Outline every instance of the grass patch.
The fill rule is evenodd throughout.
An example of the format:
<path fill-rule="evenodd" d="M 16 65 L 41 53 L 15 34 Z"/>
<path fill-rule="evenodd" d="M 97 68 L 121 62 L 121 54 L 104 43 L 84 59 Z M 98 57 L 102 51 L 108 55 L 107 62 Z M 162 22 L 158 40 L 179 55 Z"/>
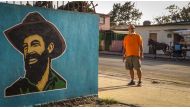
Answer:
<path fill-rule="evenodd" d="M 108 98 L 104 99 L 99 98 L 96 96 L 91 96 L 87 97 L 81 97 L 67 100 L 54 102 L 48 103 L 47 104 L 35 105 L 35 107 L 40 107 L 38 106 L 45 107 L 100 107 L 98 106 L 103 107 L 107 107 L 120 106 L 118 107 L 123 106 L 121 107 L 125 106 L 129 106 L 129 105 L 121 103 L 113 99 Z"/>
<path fill-rule="evenodd" d="M 99 99 L 95 102 L 97 102 L 97 104 L 101 105 L 105 105 L 118 104 L 119 102 L 113 99 L 107 99 L 109 98 L 105 99 Z"/>

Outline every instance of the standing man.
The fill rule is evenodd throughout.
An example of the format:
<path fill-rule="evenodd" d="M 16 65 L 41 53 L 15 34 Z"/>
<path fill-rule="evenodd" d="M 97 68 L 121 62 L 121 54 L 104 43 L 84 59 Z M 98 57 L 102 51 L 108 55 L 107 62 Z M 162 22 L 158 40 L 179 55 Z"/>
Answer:
<path fill-rule="evenodd" d="M 126 69 L 128 69 L 130 71 L 131 81 L 127 84 L 130 85 L 135 85 L 134 76 L 134 68 L 137 72 L 137 75 L 139 80 L 137 84 L 137 86 L 141 86 L 141 77 L 142 73 L 141 68 L 141 61 L 143 57 L 143 42 L 141 36 L 134 31 L 135 27 L 134 25 L 130 24 L 128 27 L 129 34 L 125 36 L 123 43 L 123 61 L 125 61 L 125 65 Z"/>

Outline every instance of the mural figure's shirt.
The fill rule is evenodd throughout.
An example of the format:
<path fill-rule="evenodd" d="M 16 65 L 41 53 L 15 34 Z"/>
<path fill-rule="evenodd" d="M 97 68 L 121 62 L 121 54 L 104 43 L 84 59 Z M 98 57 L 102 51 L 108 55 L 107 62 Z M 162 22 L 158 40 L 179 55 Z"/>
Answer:
<path fill-rule="evenodd" d="M 10 96 L 24 94 L 35 92 L 39 92 L 38 88 L 32 83 L 31 83 L 29 79 L 25 77 L 26 78 L 21 78 L 14 83 L 14 84 L 7 88 L 5 94 L 7 95 L 5 96 Z M 66 88 L 66 81 L 55 72 L 54 70 L 50 69 L 49 78 L 48 76 L 48 81 L 45 86 L 43 90 L 44 91 L 57 89 Z"/>

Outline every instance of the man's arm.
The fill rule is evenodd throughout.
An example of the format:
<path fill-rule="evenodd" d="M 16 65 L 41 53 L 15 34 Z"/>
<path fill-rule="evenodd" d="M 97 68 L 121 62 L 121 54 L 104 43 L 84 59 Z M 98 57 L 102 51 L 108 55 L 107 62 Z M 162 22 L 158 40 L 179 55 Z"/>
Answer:
<path fill-rule="evenodd" d="M 141 43 L 140 48 L 140 59 L 143 59 L 144 55 L 143 54 L 143 45 Z"/>
<path fill-rule="evenodd" d="M 144 56 L 143 53 L 143 41 L 141 35 L 140 38 L 140 59 L 142 60 Z"/>
<path fill-rule="evenodd" d="M 123 58 L 123 63 L 125 61 L 126 57 L 125 53 L 126 55 L 125 43 L 125 39 L 124 37 L 123 44 L 123 48 L 122 52 Z"/>
<path fill-rule="evenodd" d="M 123 58 L 123 62 L 124 62 L 126 58 L 125 51 L 126 53 L 124 46 L 123 48 L 123 54 L 122 52 Z"/>

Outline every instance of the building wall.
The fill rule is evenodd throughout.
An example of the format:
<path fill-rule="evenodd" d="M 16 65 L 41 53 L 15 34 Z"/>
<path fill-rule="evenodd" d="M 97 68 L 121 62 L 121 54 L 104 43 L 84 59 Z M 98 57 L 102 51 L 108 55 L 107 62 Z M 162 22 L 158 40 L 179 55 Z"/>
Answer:
<path fill-rule="evenodd" d="M 105 23 L 102 24 L 101 22 L 99 25 L 99 30 L 110 30 L 110 16 L 106 15 L 103 15 L 105 16 L 101 16 L 105 18 Z"/>
<path fill-rule="evenodd" d="M 115 52 L 122 52 L 123 41 L 119 40 L 112 40 L 112 42 L 110 46 L 110 51 Z"/>
<path fill-rule="evenodd" d="M 99 34 L 98 25 L 98 16 L 93 14 L 82 13 L 65 11 L 40 8 L 36 7 L 32 7 L 13 5 L 0 3 L 0 47 L 1 51 L 0 54 L 1 58 L 0 65 L 0 74 L 1 72 L 0 81 L 0 106 L 31 106 L 35 104 L 39 104 L 51 102 L 84 96 L 97 95 L 98 93 L 98 38 Z M 7 97 L 5 95 L 5 89 L 8 87 L 21 77 L 25 77 L 25 67 L 24 63 L 23 54 L 15 49 L 8 40 L 3 32 L 7 29 L 20 23 L 29 12 L 37 12 L 41 14 L 44 18 L 54 24 L 61 34 L 64 39 L 66 43 L 66 49 L 64 53 L 52 61 L 51 67 L 62 77 L 67 81 L 67 87 L 63 89 L 46 91 L 39 92 Z M 24 43 L 22 42 L 16 42 L 19 43 Z"/>

